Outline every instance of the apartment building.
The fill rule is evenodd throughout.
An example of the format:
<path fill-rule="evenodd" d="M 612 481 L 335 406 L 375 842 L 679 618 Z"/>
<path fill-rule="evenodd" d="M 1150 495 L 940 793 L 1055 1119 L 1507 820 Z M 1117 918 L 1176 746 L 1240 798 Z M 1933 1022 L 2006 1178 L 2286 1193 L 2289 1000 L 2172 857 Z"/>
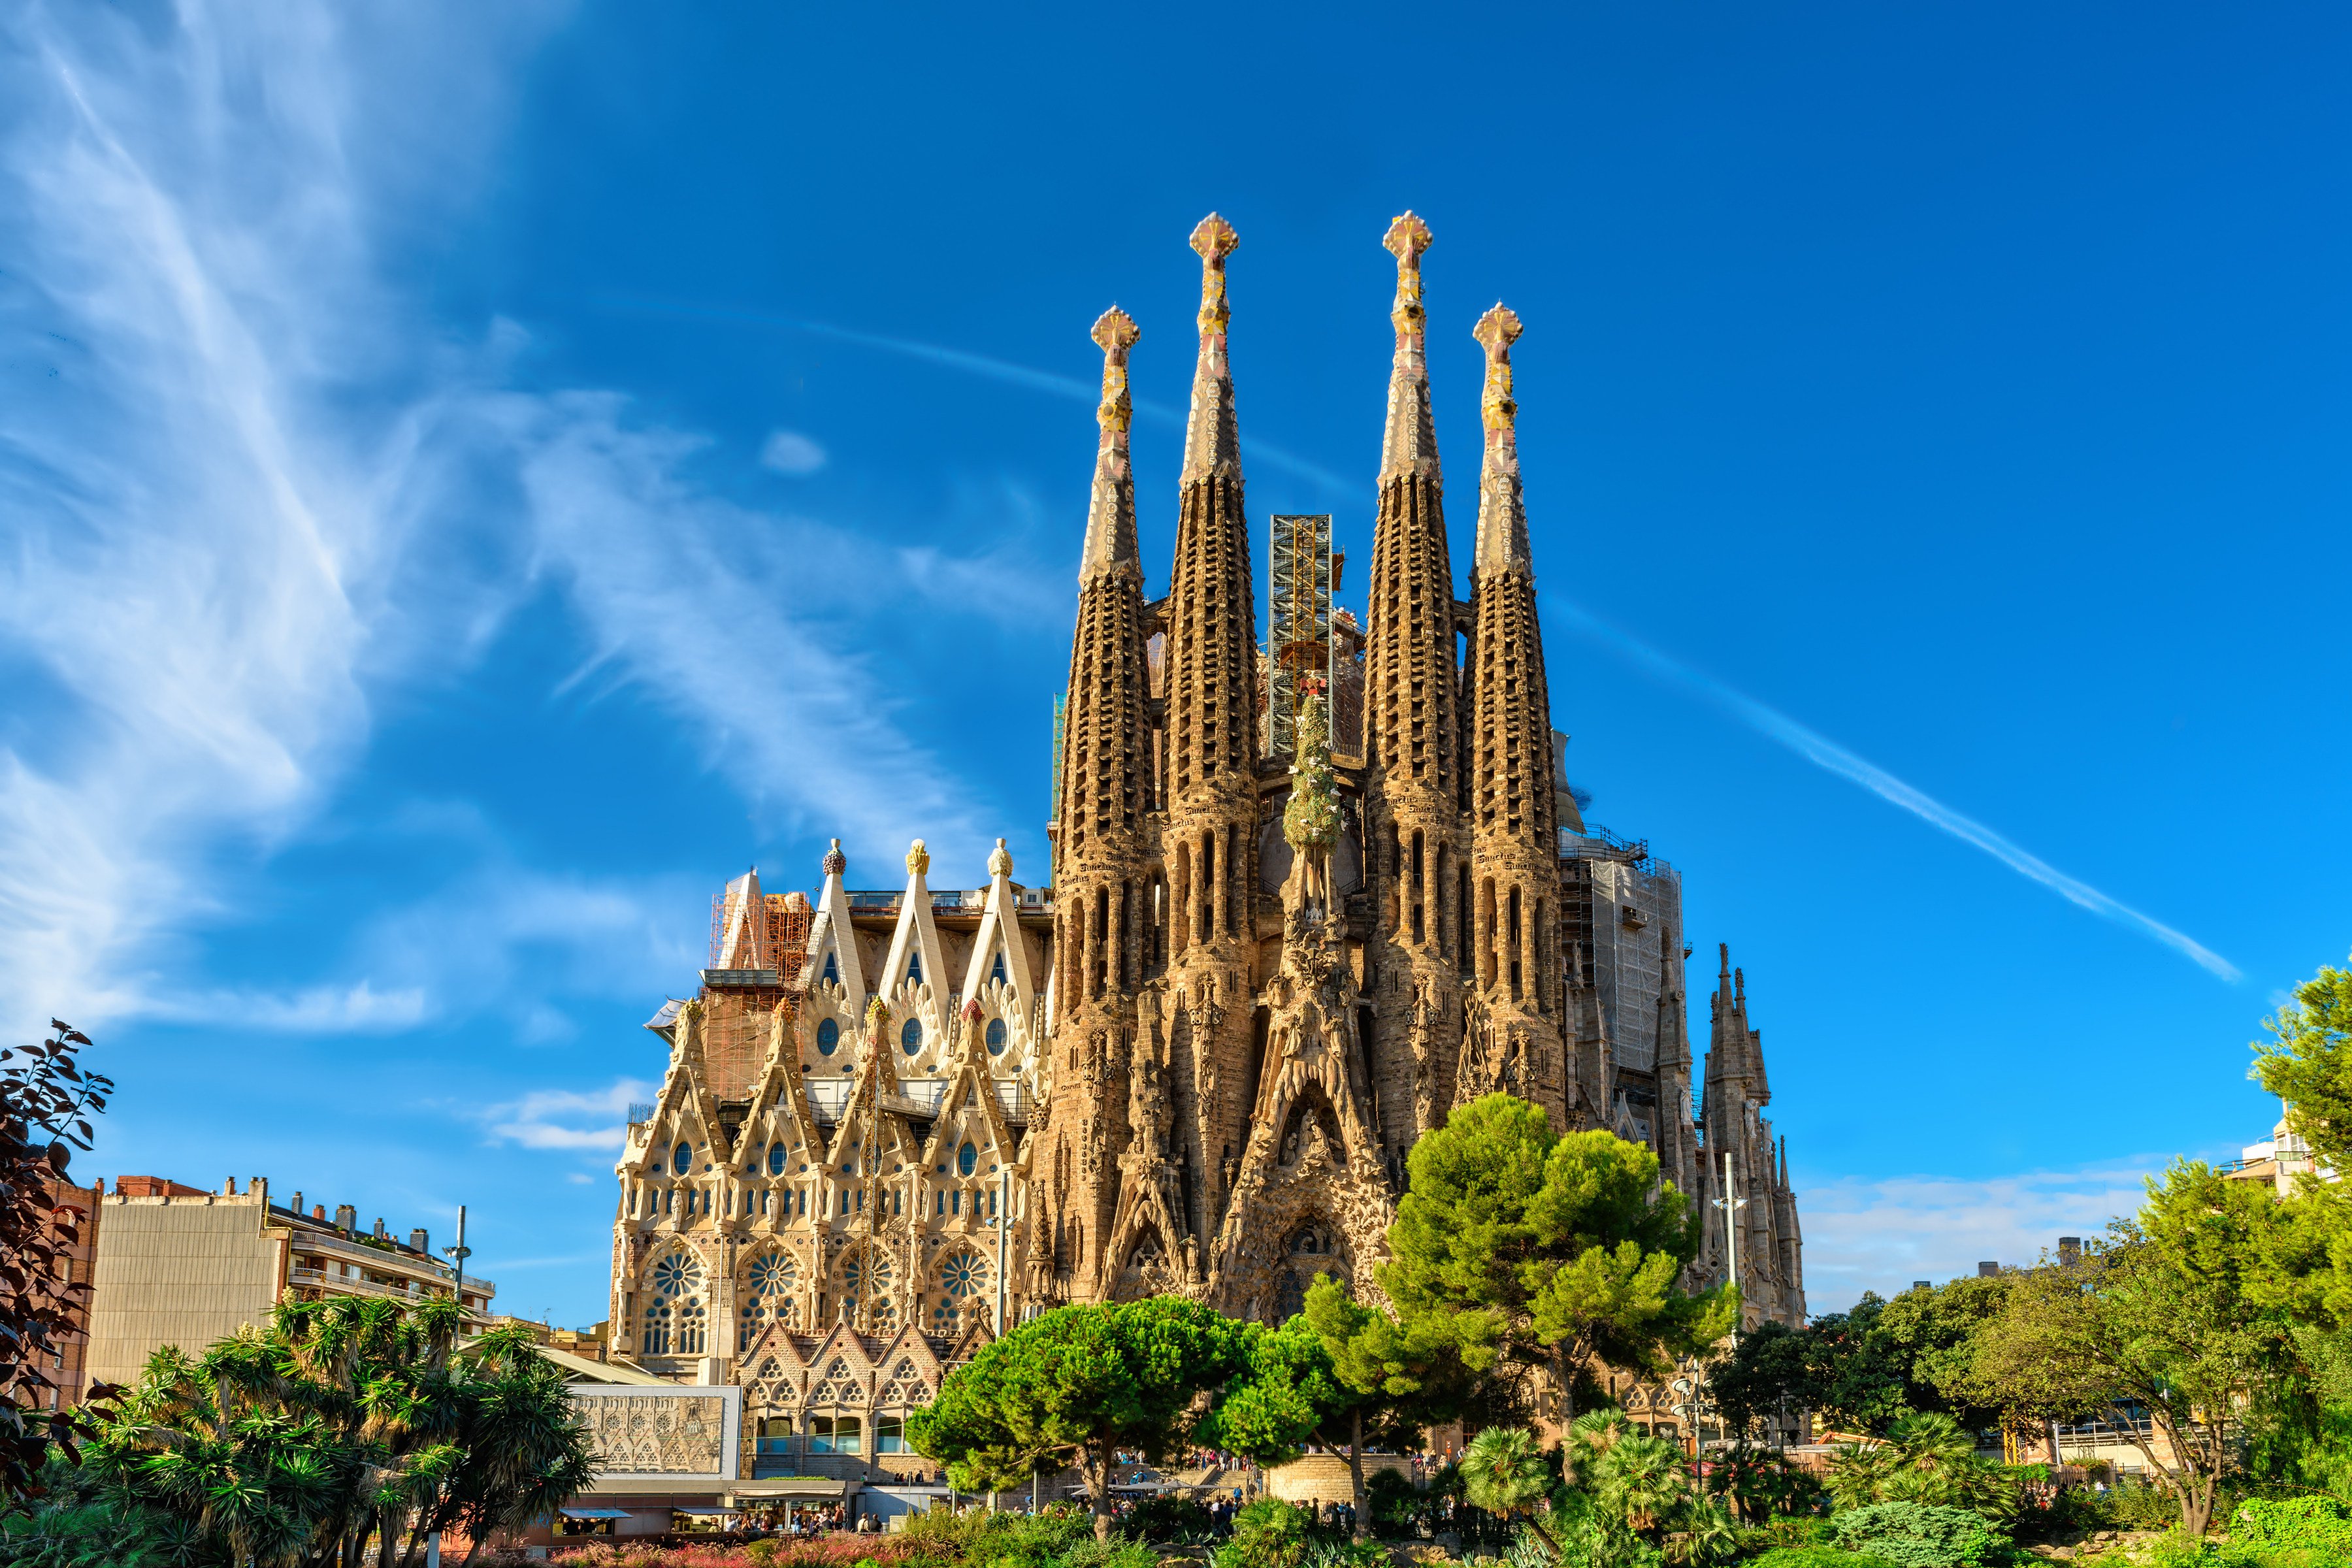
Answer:
<path fill-rule="evenodd" d="M 85 1378 L 131 1383 L 155 1350 L 173 1344 L 194 1354 L 247 1324 L 264 1323 L 279 1300 L 363 1296 L 413 1301 L 457 1292 L 469 1315 L 487 1321 L 497 1287 L 468 1273 L 459 1281 L 454 1265 L 435 1256 L 426 1229 L 410 1229 L 404 1239 L 390 1234 L 381 1217 L 364 1231 L 352 1205 L 306 1206 L 299 1191 L 285 1204 L 272 1202 L 267 1178 L 253 1178 L 241 1192 L 232 1177 L 217 1193 L 153 1176 L 123 1176 L 96 1202 L 98 1221 Z"/>

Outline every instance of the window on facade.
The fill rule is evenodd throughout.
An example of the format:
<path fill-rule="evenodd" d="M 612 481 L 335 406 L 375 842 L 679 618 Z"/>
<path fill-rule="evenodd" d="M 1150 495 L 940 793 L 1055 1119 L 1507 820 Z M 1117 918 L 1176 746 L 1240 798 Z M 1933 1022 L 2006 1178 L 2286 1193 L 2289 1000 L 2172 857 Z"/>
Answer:
<path fill-rule="evenodd" d="M 839 1044 L 840 1027 L 837 1020 L 831 1018 L 821 1020 L 816 1032 L 816 1045 L 820 1054 L 829 1056 L 835 1053 Z M 830 976 L 830 959 L 828 964 L 828 979 Z"/>
<path fill-rule="evenodd" d="M 968 1141 L 960 1145 L 957 1155 L 957 1164 L 960 1173 L 967 1177 L 975 1172 L 979 1152 L 975 1144 Z"/>
<path fill-rule="evenodd" d="M 903 1026 L 900 1036 L 902 1046 L 906 1053 L 911 1056 L 919 1053 L 921 1048 L 923 1031 L 919 1020 L 910 1018 Z"/>
<path fill-rule="evenodd" d="M 991 978 L 994 983 L 1004 984 L 1009 983 L 1004 954 L 1001 948 L 994 956 L 992 966 Z"/>
<path fill-rule="evenodd" d="M 771 1416 L 761 1420 L 757 1439 L 757 1452 L 762 1455 L 784 1455 L 790 1453 L 793 1432 L 792 1420 L 786 1416 Z"/>
<path fill-rule="evenodd" d="M 1003 1019 L 991 1019 L 987 1025 L 985 1032 L 985 1040 L 988 1050 L 992 1055 L 1002 1055 L 1006 1046 L 1006 1030 Z"/>
<path fill-rule="evenodd" d="M 767 1169 L 771 1175 L 781 1175 L 786 1168 L 788 1152 L 784 1143 L 780 1140 L 770 1144 L 767 1156 Z"/>
<path fill-rule="evenodd" d="M 829 951 L 826 955 L 822 976 L 826 984 L 839 984 L 839 973 L 836 953 Z"/>
<path fill-rule="evenodd" d="M 961 1191 L 958 1190 L 950 1194 L 950 1206 L 951 1215 L 961 1215 Z"/>
<path fill-rule="evenodd" d="M 894 1415 L 883 1415 L 877 1417 L 875 1425 L 875 1451 L 878 1454 L 895 1454 L 907 1452 L 903 1430 L 903 1418 Z"/>
<path fill-rule="evenodd" d="M 862 1427 L 860 1418 L 854 1416 L 835 1416 L 819 1415 L 809 1417 L 809 1451 L 813 1454 L 858 1454 L 861 1450 Z"/>
<path fill-rule="evenodd" d="M 920 984 L 924 979 L 919 949 L 910 953 L 907 978 L 913 983 Z"/>
<path fill-rule="evenodd" d="M 692 1150 L 690 1144 L 682 1141 L 677 1145 L 673 1154 L 673 1168 L 676 1174 L 682 1176 L 690 1173 L 692 1167 Z"/>

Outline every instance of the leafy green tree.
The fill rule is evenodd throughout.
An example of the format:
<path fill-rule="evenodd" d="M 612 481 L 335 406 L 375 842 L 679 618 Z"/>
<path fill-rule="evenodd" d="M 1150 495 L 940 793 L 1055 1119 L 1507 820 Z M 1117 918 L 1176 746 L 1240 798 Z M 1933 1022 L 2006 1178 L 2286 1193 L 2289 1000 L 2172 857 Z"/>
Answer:
<path fill-rule="evenodd" d="M 2268 1188 L 2228 1180 L 2200 1163 L 2176 1163 L 2136 1219 L 2116 1221 L 2076 1266 L 2040 1268 L 2017 1275 L 2003 1311 L 1980 1332 L 1972 1383 L 2007 1411 L 2035 1422 L 2101 1415 L 2124 1427 L 2155 1475 L 2177 1498 L 2184 1531 L 2200 1536 L 2210 1527 L 2219 1479 L 2231 1461 L 2231 1421 L 2294 1363 L 2293 1321 L 2267 1276 L 2281 1215 Z M 2143 1411 L 2162 1440 L 2139 1433 L 2135 1417 Z"/>
<path fill-rule="evenodd" d="M 1756 1432 L 1772 1416 L 1786 1421 L 1798 1413 L 1818 1409 L 1822 1403 L 1817 1368 L 1818 1342 L 1811 1334 L 1777 1321 L 1768 1321 L 1739 1336 L 1734 1345 L 1707 1367 L 1705 1387 L 1706 1400 L 1727 1433 L 1743 1437 Z"/>
<path fill-rule="evenodd" d="M 1967 1275 L 1929 1289 L 1906 1291 L 1880 1306 L 1870 1329 L 1871 1360 L 1901 1377 L 1898 1408 L 1887 1414 L 1886 1423 L 1905 1410 L 1949 1415 L 1970 1431 L 1983 1428 L 1997 1420 L 2000 1412 L 1971 1393 L 1978 1332 L 2001 1311 L 2015 1276 L 2011 1270 L 1990 1276 Z M 1874 1380 L 1879 1373 L 1874 1368 L 1861 1376 Z M 1885 1421 L 1870 1427 L 1885 1431 Z"/>
<path fill-rule="evenodd" d="M 1361 1460 L 1368 1440 L 1399 1447 L 1418 1447 L 1422 1430 L 1460 1415 L 1476 1378 L 1462 1363 L 1459 1328 L 1425 1320 L 1409 1327 L 1384 1311 L 1356 1302 L 1340 1282 L 1319 1273 L 1308 1290 L 1304 1311 L 1274 1330 L 1244 1325 L 1245 1373 L 1229 1382 L 1197 1433 L 1201 1441 L 1268 1463 L 1281 1463 L 1311 1441 L 1349 1453 L 1356 1540 L 1368 1540 L 1373 1520 Z"/>
<path fill-rule="evenodd" d="M 1391 1258 L 1381 1268 L 1380 1281 L 1408 1327 L 1457 1335 L 1465 1364 L 1480 1365 L 1497 1353 L 1523 1374 L 1548 1373 L 1568 1419 L 1574 1416 L 1573 1384 L 1595 1363 L 1661 1375 L 1672 1352 L 1708 1345 L 1730 1330 L 1737 1314 L 1737 1293 L 1729 1287 L 1695 1297 L 1675 1283 L 1699 1245 L 1700 1223 L 1689 1202 L 1661 1176 L 1652 1151 L 1601 1131 L 1555 1135 L 1539 1107 L 1498 1092 L 1454 1112 L 1445 1127 L 1421 1139 L 1411 1153 L 1411 1182 L 1388 1236 Z"/>
<path fill-rule="evenodd" d="M 2253 1045 L 2257 1058 L 2251 1075 L 2286 1104 L 2288 1123 L 2308 1142 L 2316 1158 L 2340 1171 L 2352 1169 L 2352 971 L 2323 966 L 2313 979 L 2299 985 L 2294 1000 L 2263 1024 L 2272 1039 Z"/>
<path fill-rule="evenodd" d="M 1548 1502 L 1555 1478 L 1532 1431 L 1519 1426 L 1493 1426 L 1479 1432 L 1466 1446 L 1458 1463 L 1465 1498 L 1472 1505 L 1507 1520 L 1526 1514 L 1529 1526 L 1557 1558 L 1560 1547 L 1533 1514 Z"/>
<path fill-rule="evenodd" d="M 908 1437 L 917 1451 L 944 1463 L 957 1486 L 975 1492 L 1012 1485 L 1046 1458 L 1077 1464 L 1090 1486 L 1097 1538 L 1108 1542 L 1111 1531 L 1110 1481 L 1116 1453 L 1126 1448 L 1161 1461 L 1192 1440 L 1195 1398 L 1247 1369 L 1248 1337 L 1244 1328 L 1200 1303 L 1163 1296 L 1137 1303 L 1059 1307 L 1020 1325 L 947 1377 L 931 1405 L 909 1417 Z"/>
<path fill-rule="evenodd" d="M 267 1328 L 249 1328 L 194 1356 L 169 1347 L 152 1357 L 140 1380 L 106 1412 L 59 1508 L 110 1510 L 126 1536 L 175 1544 L 170 1563 L 229 1562 L 256 1568 L 356 1568 L 373 1542 L 380 1568 L 415 1568 L 432 1534 L 463 1525 L 476 1541 L 547 1512 L 593 1479 L 593 1452 L 560 1371 L 534 1352 L 526 1330 L 500 1329 L 460 1348 L 455 1303 L 343 1300 L 280 1305 Z"/>

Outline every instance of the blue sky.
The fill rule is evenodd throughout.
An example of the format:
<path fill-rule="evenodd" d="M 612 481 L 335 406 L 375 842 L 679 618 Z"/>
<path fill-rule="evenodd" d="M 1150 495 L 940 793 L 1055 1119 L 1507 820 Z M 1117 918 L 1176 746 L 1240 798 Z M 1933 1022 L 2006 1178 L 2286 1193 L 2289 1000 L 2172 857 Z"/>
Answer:
<path fill-rule="evenodd" d="M 1062 679 L 1092 445 L 1093 317 L 1116 300 L 1139 320 L 1139 403 L 1182 406 L 1197 269 L 1184 236 L 1213 207 L 1236 224 L 1232 339 L 1253 511 L 1332 510 L 1341 547 L 1367 560 L 1393 278 L 1380 234 L 1408 205 L 1426 217 L 1433 372 L 1460 561 L 1475 513 L 1478 312 L 1499 296 L 1520 312 L 1521 444 L 1559 723 L 1593 816 L 1683 869 L 1690 940 L 1742 962 L 1801 1190 L 1815 1310 L 2094 1227 L 2170 1153 L 2231 1154 L 2276 1115 L 2244 1077 L 2245 1044 L 2287 985 L 2352 949 L 2344 594 L 2352 380 L 2350 19 L 2336 7 L 1902 5 L 1133 9 L 547 6 L 51 6 L 12 2 L 0 30 L 0 987 L 14 1037 L 58 1014 L 89 1028 L 122 1089 L 89 1170 L 271 1181 L 446 1237 L 460 1203 L 509 1310 L 601 1318 L 617 1122 L 664 1065 L 640 1022 L 702 962 L 710 893 L 753 861 L 772 888 L 813 884 L 826 837 L 845 839 L 855 884 L 887 885 L 908 837 L 928 837 L 940 886 L 975 882 L 996 834 L 1040 877 L 1051 696 Z M 1151 592 L 1165 586 L 1180 431 L 1144 408 L 1135 443 Z"/>

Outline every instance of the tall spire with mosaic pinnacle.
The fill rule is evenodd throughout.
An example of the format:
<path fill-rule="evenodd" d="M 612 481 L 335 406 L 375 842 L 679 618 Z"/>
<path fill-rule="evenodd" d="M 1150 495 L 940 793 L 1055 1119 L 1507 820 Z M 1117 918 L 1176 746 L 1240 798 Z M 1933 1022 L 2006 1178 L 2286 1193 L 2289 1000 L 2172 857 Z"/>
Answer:
<path fill-rule="evenodd" d="M 1473 333 L 1486 352 L 1480 508 L 1472 574 L 1474 605 L 1470 789 L 1476 995 L 1456 1094 L 1465 1098 L 1499 1086 L 1542 1104 L 1562 1128 L 1592 1124 L 1606 1109 L 1607 1085 L 1572 1082 L 1574 1065 L 1562 1049 L 1558 910 L 1559 880 L 1549 705 L 1517 448 L 1511 346 L 1522 331 L 1517 314 L 1498 304 L 1481 318 Z"/>
<path fill-rule="evenodd" d="M 1375 1077 L 1381 1082 L 1382 1142 L 1398 1153 L 1448 1110 L 1459 1047 L 1461 924 L 1466 841 L 1461 828 L 1461 723 L 1453 580 L 1428 376 L 1420 261 L 1433 237 L 1424 222 L 1409 211 L 1391 222 L 1382 244 L 1396 258 L 1397 288 L 1391 317 L 1395 336 L 1375 523 L 1365 652 L 1366 869 L 1374 916 Z"/>
<path fill-rule="evenodd" d="M 1233 381 L 1227 353 L 1226 265 L 1239 240 L 1230 223 L 1213 213 L 1194 228 L 1190 243 L 1202 262 L 1198 349 L 1181 475 L 1174 564 L 1161 620 L 1166 634 L 1165 810 L 1160 842 L 1166 882 L 1167 1043 L 1179 1122 L 1192 1133 L 1177 1154 L 1192 1170 L 1186 1227 L 1201 1249 L 1213 1236 L 1228 1194 L 1223 1173 L 1246 1142 L 1246 1107 L 1241 1102 L 1251 1058 L 1258 753 L 1257 647 L 1249 521 L 1244 507 Z"/>
<path fill-rule="evenodd" d="M 1091 1113 L 1091 1089 L 1107 1071 L 1123 1071 L 1133 1029 L 1136 955 L 1131 933 L 1142 914 L 1148 850 L 1146 816 L 1152 805 L 1149 664 L 1129 445 L 1129 353 L 1140 335 L 1134 320 L 1115 307 L 1096 321 L 1091 335 L 1105 355 L 1097 449 L 1079 574 L 1079 603 L 1065 707 L 1058 813 L 1055 837 L 1055 1032 L 1071 1066 L 1056 1074 L 1045 1124 L 1059 1172 L 1098 1170 L 1118 1155 L 1119 1131 L 1110 1118 Z M 1104 1184 L 1066 1181 L 1040 1190 L 1040 1240 L 1052 1247 L 1049 1273 L 1060 1290 L 1077 1289 L 1097 1273 L 1111 1195 Z"/>

